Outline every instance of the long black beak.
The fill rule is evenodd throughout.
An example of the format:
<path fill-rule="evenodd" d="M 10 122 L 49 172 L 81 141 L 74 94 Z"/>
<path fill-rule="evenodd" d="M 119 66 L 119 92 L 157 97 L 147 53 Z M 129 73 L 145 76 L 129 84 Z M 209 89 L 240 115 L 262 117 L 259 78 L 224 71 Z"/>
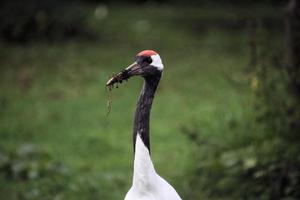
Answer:
<path fill-rule="evenodd" d="M 127 80 L 132 76 L 137 75 L 143 74 L 142 73 L 142 68 L 136 63 L 138 62 L 135 62 L 129 66 L 125 69 L 118 73 L 119 74 L 114 75 L 107 81 L 106 86 L 112 86 L 116 83 L 122 83 L 122 81 Z"/>

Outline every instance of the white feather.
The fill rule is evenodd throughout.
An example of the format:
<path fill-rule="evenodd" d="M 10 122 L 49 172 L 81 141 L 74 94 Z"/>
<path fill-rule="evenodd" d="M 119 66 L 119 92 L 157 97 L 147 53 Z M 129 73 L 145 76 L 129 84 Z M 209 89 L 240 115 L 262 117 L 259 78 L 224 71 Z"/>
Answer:
<path fill-rule="evenodd" d="M 147 148 L 144 144 L 139 134 L 137 134 L 135 148 L 134 166 L 133 183 L 131 188 L 125 196 L 125 200 L 181 200 L 181 199 L 173 187 L 166 181 L 157 174 L 154 168 L 149 152 Z"/>
<path fill-rule="evenodd" d="M 152 60 L 152 61 L 151 65 L 155 67 L 159 70 L 162 71 L 164 67 L 164 64 L 163 66 L 162 61 L 159 55 L 157 54 L 151 56 Z"/>

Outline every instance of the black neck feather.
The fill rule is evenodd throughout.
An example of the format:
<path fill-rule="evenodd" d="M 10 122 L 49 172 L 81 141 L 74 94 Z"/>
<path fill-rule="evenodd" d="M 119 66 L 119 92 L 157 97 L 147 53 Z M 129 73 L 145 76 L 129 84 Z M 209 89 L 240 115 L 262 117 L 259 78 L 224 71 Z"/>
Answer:
<path fill-rule="evenodd" d="M 137 105 L 135 115 L 134 123 L 133 142 L 134 152 L 135 150 L 136 137 L 138 133 L 139 134 L 143 142 L 150 152 L 150 141 L 149 128 L 150 114 L 151 108 L 155 93 L 156 90 L 160 80 L 161 74 L 157 75 L 144 77 L 144 83 Z"/>

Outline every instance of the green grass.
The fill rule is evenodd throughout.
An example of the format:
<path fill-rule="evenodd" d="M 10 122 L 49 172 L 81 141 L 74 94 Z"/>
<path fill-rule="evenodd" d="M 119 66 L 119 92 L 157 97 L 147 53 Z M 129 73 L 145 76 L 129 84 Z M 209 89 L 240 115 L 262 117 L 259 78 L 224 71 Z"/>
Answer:
<path fill-rule="evenodd" d="M 183 197 L 188 192 L 186 174 L 194 169 L 196 149 L 186 136 L 183 129 L 196 127 L 203 135 L 228 141 L 232 136 L 229 124 L 240 124 L 247 116 L 251 102 L 248 76 L 244 71 L 248 64 L 247 33 L 243 30 L 225 30 L 212 27 L 202 31 L 196 19 L 207 19 L 202 15 L 198 15 L 197 8 L 181 8 L 178 15 L 173 13 L 177 8 L 170 7 L 170 15 L 166 14 L 164 8 L 147 8 L 145 13 L 141 13 L 141 7 L 109 7 L 108 18 L 96 21 L 91 14 L 91 24 L 99 30 L 100 40 L 94 43 L 81 41 L 76 41 L 65 43 L 34 43 L 23 46 L 2 44 L 0 48 L 1 77 L 0 82 L 0 133 L 1 137 L 0 146 L 3 152 L 14 151 L 24 144 L 33 144 L 50 154 L 52 159 L 61 162 L 70 169 L 70 174 L 61 180 L 51 182 L 51 174 L 43 178 L 30 180 L 30 185 L 18 180 L 6 180 L 2 175 L 0 191 L 3 197 L 10 192 L 9 199 L 19 199 L 18 194 L 27 194 L 21 198 L 30 199 L 97 199 L 122 199 L 131 185 L 132 167 L 132 124 L 135 106 L 142 84 L 142 78 L 133 78 L 112 92 L 112 109 L 108 117 L 106 115 L 108 94 L 105 84 L 110 75 L 119 71 L 132 62 L 135 54 L 142 49 L 154 49 L 159 52 L 165 65 L 164 74 L 154 101 L 151 117 L 151 129 L 152 157 L 158 172 L 173 184 Z M 41 189 L 40 184 L 46 184 L 50 188 L 62 188 L 58 192 Z M 31 191 L 36 188 L 41 192 L 37 194 Z M 191 17 L 193 21 L 189 23 L 175 23 L 188 21 Z M 225 9 L 223 13 L 230 12 Z M 47 183 L 48 178 L 51 184 Z"/>

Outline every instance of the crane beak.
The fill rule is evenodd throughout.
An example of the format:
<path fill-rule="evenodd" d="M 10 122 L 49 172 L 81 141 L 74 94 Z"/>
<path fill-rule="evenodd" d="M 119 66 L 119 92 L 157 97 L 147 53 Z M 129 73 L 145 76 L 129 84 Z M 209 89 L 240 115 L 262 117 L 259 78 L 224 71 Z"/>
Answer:
<path fill-rule="evenodd" d="M 140 75 L 144 72 L 143 71 L 140 65 L 137 64 L 137 62 L 135 62 L 117 74 L 112 76 L 108 81 L 107 80 L 106 86 L 112 86 L 116 83 L 122 83 L 122 81 L 127 80 L 132 76 L 139 75 Z"/>

